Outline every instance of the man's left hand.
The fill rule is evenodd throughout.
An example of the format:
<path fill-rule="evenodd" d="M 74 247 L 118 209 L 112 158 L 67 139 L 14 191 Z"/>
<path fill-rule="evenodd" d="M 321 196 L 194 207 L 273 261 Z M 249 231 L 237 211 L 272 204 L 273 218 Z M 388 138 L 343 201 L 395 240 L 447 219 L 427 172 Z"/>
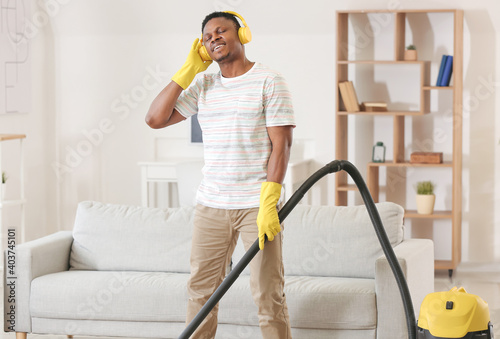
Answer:
<path fill-rule="evenodd" d="M 280 198 L 282 185 L 275 182 L 263 182 L 261 187 L 260 204 L 259 212 L 257 218 L 259 242 L 259 247 L 262 251 L 264 248 L 265 237 L 266 235 L 269 241 L 273 241 L 275 236 L 281 231 L 281 228 L 277 208 L 277 204 Z"/>

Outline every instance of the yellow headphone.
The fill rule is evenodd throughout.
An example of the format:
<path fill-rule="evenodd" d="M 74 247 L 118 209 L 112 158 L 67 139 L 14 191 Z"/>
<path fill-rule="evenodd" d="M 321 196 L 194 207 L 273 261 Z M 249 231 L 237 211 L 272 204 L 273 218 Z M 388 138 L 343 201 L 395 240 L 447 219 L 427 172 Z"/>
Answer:
<path fill-rule="evenodd" d="M 238 35 L 239 39 L 242 44 L 246 44 L 252 40 L 252 35 L 250 30 L 246 22 L 243 17 L 239 14 L 235 12 L 231 11 L 225 11 L 225 13 L 228 13 L 233 15 L 239 18 L 243 24 L 245 26 L 243 26 L 238 29 Z M 200 40 L 202 43 L 201 47 L 199 49 L 199 53 L 201 57 L 204 61 L 208 61 L 212 60 L 208 53 L 207 49 L 206 48 L 203 44 L 203 33 L 202 36 Z"/>

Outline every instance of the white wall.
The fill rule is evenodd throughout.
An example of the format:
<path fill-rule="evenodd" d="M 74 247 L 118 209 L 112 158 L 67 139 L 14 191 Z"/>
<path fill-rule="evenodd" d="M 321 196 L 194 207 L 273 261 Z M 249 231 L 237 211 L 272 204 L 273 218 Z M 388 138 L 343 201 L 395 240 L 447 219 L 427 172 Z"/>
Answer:
<path fill-rule="evenodd" d="M 188 144 L 189 127 L 187 123 L 164 130 L 151 130 L 144 124 L 144 116 L 152 100 L 183 62 L 194 38 L 199 37 L 202 18 L 213 10 L 232 9 L 242 13 L 252 30 L 254 40 L 246 47 L 249 60 L 262 62 L 282 72 L 288 81 L 293 95 L 297 121 L 294 138 L 313 140 L 315 147 L 314 156 L 317 168 L 335 158 L 335 131 L 335 11 L 344 9 L 381 8 L 463 8 L 465 12 L 464 51 L 464 92 L 463 259 L 471 261 L 496 261 L 500 257 L 500 212 L 496 210 L 500 201 L 500 119 L 497 113 L 499 95 L 495 80 L 500 79 L 496 52 L 500 44 L 497 34 L 499 30 L 500 6 L 495 0 L 470 1 L 355 1 L 343 2 L 322 0 L 302 1 L 273 0 L 269 1 L 219 0 L 210 1 L 120 0 L 51 0 L 42 2 L 49 3 L 50 23 L 40 26 L 39 32 L 33 37 L 33 111 L 24 115 L 0 116 L 0 133 L 27 133 L 28 240 L 61 229 L 71 229 L 76 205 L 80 201 L 90 199 L 113 203 L 140 204 L 139 161 L 152 160 L 155 156 L 156 138 L 173 138 L 177 148 L 172 153 L 179 152 L 179 143 L 184 154 L 200 155 L 200 148 Z M 333 204 L 333 175 L 315 187 L 313 203 L 320 204 Z M 377 121 L 358 121 L 356 139 L 362 138 Z M 375 137 L 372 132 L 365 144 L 370 148 Z M 360 148 L 355 158 L 362 164 Z M 41 10 L 33 0 L 35 12 Z M 386 132 L 393 134 L 389 125 Z"/>
<path fill-rule="evenodd" d="M 53 38 L 48 25 L 42 25 L 30 33 L 31 63 L 32 92 L 31 99 L 31 109 L 28 113 L 0 115 L 0 133 L 13 134 L 26 134 L 27 138 L 23 141 L 25 153 L 25 181 L 28 203 L 26 207 L 26 223 L 29 230 L 28 240 L 40 237 L 55 230 L 58 218 L 56 200 L 55 196 L 57 185 L 50 166 L 50 160 L 55 157 L 57 136 L 54 125 L 55 113 L 53 108 L 54 94 L 54 63 Z M 17 140 L 3 142 L 2 147 L 3 154 L 2 163 L 4 169 L 8 175 L 6 199 L 15 199 L 19 197 L 19 142 Z M 3 216 L 2 245 L 5 246 L 6 229 L 13 227 L 18 228 L 20 224 L 20 207 L 6 206 L 3 209 Z M 38 13 L 38 6 L 33 3 L 32 14 Z M 19 233 L 16 240 L 21 241 Z"/>

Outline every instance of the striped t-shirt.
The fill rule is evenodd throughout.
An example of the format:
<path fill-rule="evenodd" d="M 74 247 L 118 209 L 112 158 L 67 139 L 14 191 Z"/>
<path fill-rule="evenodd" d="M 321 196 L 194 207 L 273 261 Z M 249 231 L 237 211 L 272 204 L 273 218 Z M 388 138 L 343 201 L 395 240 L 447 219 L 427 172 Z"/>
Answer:
<path fill-rule="evenodd" d="M 256 62 L 246 74 L 232 78 L 223 78 L 219 72 L 214 74 L 205 74 L 197 79 L 193 84 L 180 95 L 175 108 L 186 118 L 196 114 L 202 130 L 204 149 L 204 159 L 203 178 L 197 193 L 197 203 L 210 207 L 225 209 L 239 209 L 259 207 L 261 183 L 267 179 L 267 166 L 271 151 L 271 144 L 266 127 L 295 125 L 292 102 L 286 81 L 280 74 Z"/>

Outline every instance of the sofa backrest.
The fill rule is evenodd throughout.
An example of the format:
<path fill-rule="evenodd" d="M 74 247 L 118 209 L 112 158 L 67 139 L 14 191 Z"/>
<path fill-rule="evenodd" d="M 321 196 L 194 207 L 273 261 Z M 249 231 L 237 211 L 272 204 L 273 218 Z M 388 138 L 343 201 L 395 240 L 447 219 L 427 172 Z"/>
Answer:
<path fill-rule="evenodd" d="M 84 270 L 111 270 L 178 272 L 190 273 L 189 260 L 194 207 L 163 209 L 108 204 L 86 201 L 78 205 L 73 234 L 74 239 L 70 259 L 70 268 Z M 284 233 L 283 256 L 286 275 L 374 278 L 375 258 L 384 255 L 365 206 L 315 206 L 297 205 L 284 222 Z M 389 239 L 393 247 L 403 241 L 403 221 L 404 211 L 401 206 L 388 202 L 383 202 L 376 205 Z M 237 263 L 244 253 L 240 240 L 233 256 L 233 264 Z"/>
<path fill-rule="evenodd" d="M 180 272 L 190 273 L 189 258 L 194 207 L 185 207 L 173 209 L 157 209 L 141 207 L 107 204 L 87 201 L 79 204 L 77 211 L 73 233 L 74 240 L 72 246 L 70 258 L 70 269 L 85 270 L 109 270 Z"/>
<path fill-rule="evenodd" d="M 333 206 L 307 206 L 298 205 L 285 221 L 283 253 L 287 275 L 306 275 L 369 278 L 374 278 L 375 261 L 383 252 L 367 210 L 364 205 L 347 207 Z M 404 211 L 401 206 L 388 202 L 384 202 L 376 205 L 389 239 L 393 247 L 403 241 L 403 223 Z"/>
<path fill-rule="evenodd" d="M 297 205 L 284 221 L 283 234 L 283 258 L 285 270 L 285 275 L 298 276 L 326 276 L 343 277 L 374 278 L 375 261 L 383 252 L 365 205 L 344 207 L 336 206 L 313 206 Z M 403 241 L 403 223 L 404 211 L 401 206 L 388 202 L 383 202 L 376 205 L 389 239 L 393 247 Z M 233 265 L 237 263 L 244 253 L 243 247 L 239 241 L 233 257 Z M 250 273 L 247 267 L 243 274 Z"/>

